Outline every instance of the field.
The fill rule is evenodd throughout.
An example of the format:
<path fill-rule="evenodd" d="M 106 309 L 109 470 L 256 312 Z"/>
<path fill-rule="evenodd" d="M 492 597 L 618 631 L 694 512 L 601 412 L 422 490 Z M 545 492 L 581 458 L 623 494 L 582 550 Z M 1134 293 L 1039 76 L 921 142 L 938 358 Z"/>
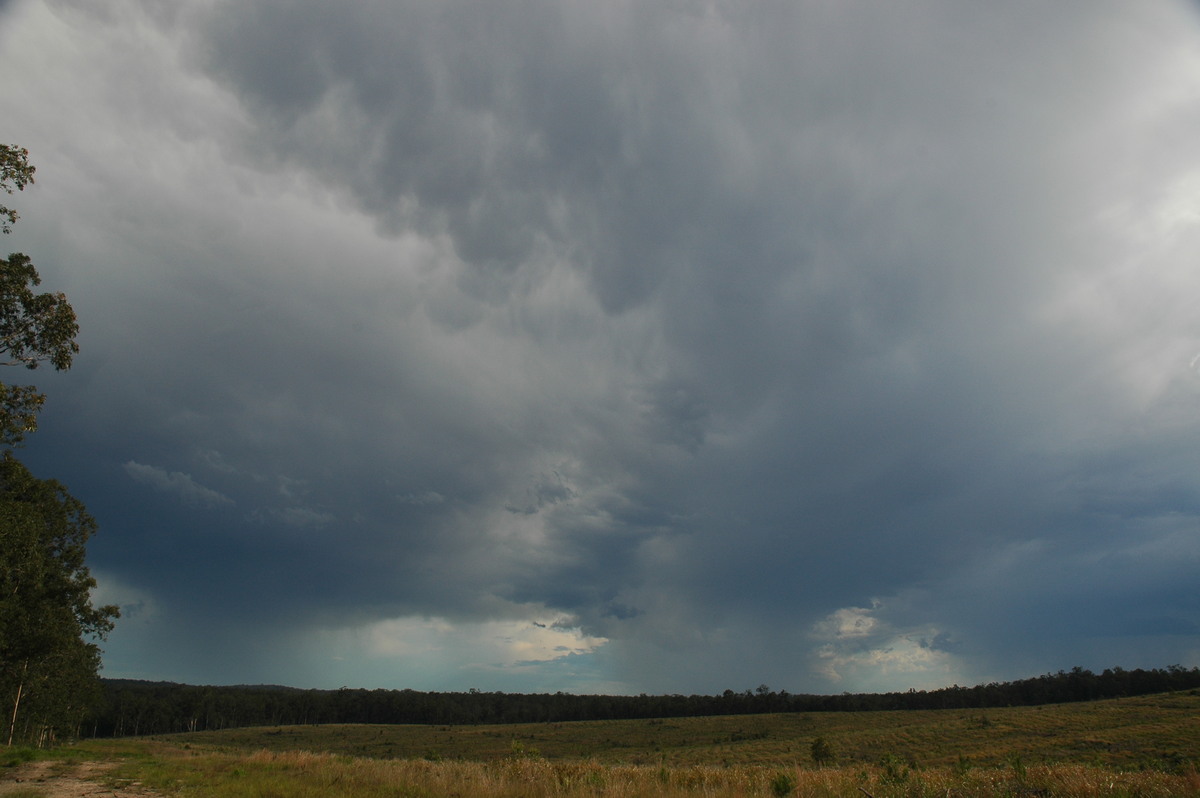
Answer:
<path fill-rule="evenodd" d="M 1129 769 L 1200 756 L 1200 690 L 1179 693 L 1065 705 L 975 710 L 810 713 L 492 726 L 310 726 L 240 729 L 158 738 L 248 749 L 321 751 L 361 757 L 491 760 L 511 755 L 514 742 L 551 760 L 587 760 L 606 764 L 723 765 L 789 765 L 809 762 L 811 741 L 819 736 L 830 742 L 840 764 L 873 763 L 888 755 L 929 767 L 968 765 L 995 767 L 1008 764 L 1018 755 L 1025 764 L 1071 762 Z"/>
<path fill-rule="evenodd" d="M 753 796 L 760 795 L 881 796 L 938 795 L 1117 796 L 1200 795 L 1200 690 L 1154 696 L 1043 707 L 972 710 L 798 714 L 496 726 L 320 726 L 243 729 L 82 743 L 55 755 L 67 758 L 101 758 L 121 762 L 110 775 L 115 784 L 135 781 L 164 795 L 270 796 Z M 836 760 L 820 767 L 811 758 L 812 742 L 819 737 L 829 743 Z"/>

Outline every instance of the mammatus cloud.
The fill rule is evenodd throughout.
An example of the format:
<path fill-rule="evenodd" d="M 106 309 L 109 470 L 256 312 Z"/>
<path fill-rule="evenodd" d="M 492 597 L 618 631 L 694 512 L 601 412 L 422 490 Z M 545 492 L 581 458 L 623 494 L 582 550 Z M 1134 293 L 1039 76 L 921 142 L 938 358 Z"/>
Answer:
<path fill-rule="evenodd" d="M 189 507 L 212 508 L 224 505 L 233 505 L 233 500 L 219 492 L 197 483 L 190 475 L 180 472 L 169 472 L 163 468 L 142 464 L 130 459 L 123 467 L 127 475 L 137 483 L 149 486 L 161 492 L 173 495 Z"/>

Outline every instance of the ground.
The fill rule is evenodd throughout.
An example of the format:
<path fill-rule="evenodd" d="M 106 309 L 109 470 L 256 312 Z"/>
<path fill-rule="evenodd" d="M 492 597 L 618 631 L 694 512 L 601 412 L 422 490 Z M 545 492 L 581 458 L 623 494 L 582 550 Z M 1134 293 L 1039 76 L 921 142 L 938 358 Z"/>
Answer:
<path fill-rule="evenodd" d="M 19 795 L 23 798 L 120 798 L 162 798 L 161 794 L 147 789 L 134 782 L 114 783 L 106 776 L 115 764 L 92 761 L 69 763 L 53 761 L 35 761 L 13 769 L 0 776 L 0 798 Z"/>

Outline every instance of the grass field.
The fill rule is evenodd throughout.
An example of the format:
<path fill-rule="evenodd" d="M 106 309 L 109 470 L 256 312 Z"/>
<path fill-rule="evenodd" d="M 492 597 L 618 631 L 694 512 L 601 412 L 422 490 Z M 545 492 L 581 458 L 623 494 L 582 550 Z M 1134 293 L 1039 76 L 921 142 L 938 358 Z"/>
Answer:
<path fill-rule="evenodd" d="M 1010 709 L 806 714 L 494 726 L 322 726 L 259 728 L 83 743 L 56 755 L 116 759 L 123 762 L 114 777 L 134 780 L 168 794 L 266 798 L 290 796 L 720 796 L 795 795 L 828 796 L 1143 796 L 1200 795 L 1200 690 L 1180 693 L 1079 704 Z M 829 742 L 837 758 L 834 766 L 817 767 L 809 754 L 817 736 Z"/>
<path fill-rule="evenodd" d="M 246 749 L 318 751 L 373 758 L 493 760 L 511 755 L 514 742 L 551 760 L 587 760 L 608 764 L 723 765 L 789 765 L 809 762 L 811 740 L 821 736 L 831 744 L 839 764 L 876 763 L 888 754 L 921 766 L 1001 766 L 1018 757 L 1027 764 L 1067 762 L 1129 769 L 1169 765 L 1200 757 L 1200 690 L 1178 693 L 1076 704 L 975 710 L 815 713 L 488 726 L 299 726 L 200 732 L 159 739 Z"/>

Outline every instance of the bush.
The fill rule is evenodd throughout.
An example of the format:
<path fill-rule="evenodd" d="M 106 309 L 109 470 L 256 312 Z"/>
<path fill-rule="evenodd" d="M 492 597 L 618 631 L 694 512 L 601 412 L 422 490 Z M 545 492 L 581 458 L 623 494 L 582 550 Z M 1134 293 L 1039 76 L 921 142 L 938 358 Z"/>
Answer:
<path fill-rule="evenodd" d="M 910 771 L 908 765 L 899 757 L 893 754 L 886 754 L 880 761 L 880 767 L 884 770 L 881 779 L 885 784 L 897 785 L 905 783 L 908 779 Z"/>
<path fill-rule="evenodd" d="M 793 774 L 786 772 L 780 772 L 771 780 L 771 788 L 774 795 L 782 798 L 793 793 L 797 785 L 797 780 Z"/>
<path fill-rule="evenodd" d="M 817 737 L 812 741 L 810 749 L 811 756 L 814 762 L 819 766 L 821 766 L 833 764 L 836 758 L 832 745 L 823 737 Z"/>
<path fill-rule="evenodd" d="M 36 750 L 32 748 L 19 746 L 10 747 L 5 751 L 2 759 L 0 759 L 0 766 L 7 767 L 15 767 L 35 759 L 38 755 Z"/>

